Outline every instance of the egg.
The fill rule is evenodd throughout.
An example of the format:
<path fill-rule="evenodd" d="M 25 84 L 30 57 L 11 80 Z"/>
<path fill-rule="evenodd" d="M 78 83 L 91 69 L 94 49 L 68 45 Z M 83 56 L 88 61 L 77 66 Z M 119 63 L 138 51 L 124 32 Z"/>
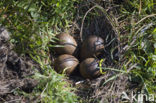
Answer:
<path fill-rule="evenodd" d="M 55 68 L 56 72 L 61 73 L 65 72 L 65 74 L 69 75 L 75 70 L 79 63 L 78 59 L 71 55 L 67 54 L 62 54 L 64 55 L 61 55 L 56 59 L 54 65 L 54 70 Z"/>
<path fill-rule="evenodd" d="M 90 35 L 83 43 L 81 48 L 81 52 L 80 57 L 81 55 L 81 60 L 83 60 L 87 58 L 94 57 L 98 56 L 104 48 L 104 41 L 101 37 L 94 35 Z"/>
<path fill-rule="evenodd" d="M 99 77 L 101 75 L 100 70 L 99 68 L 98 70 L 99 61 L 97 59 L 93 58 L 89 58 L 85 59 L 85 60 L 81 62 L 79 70 L 81 75 L 83 75 L 81 76 L 87 79 L 93 79 Z"/>
<path fill-rule="evenodd" d="M 62 33 L 56 36 L 59 40 L 57 43 L 59 45 L 64 46 L 62 47 L 56 47 L 55 49 L 57 54 L 67 54 L 74 55 L 76 52 L 77 47 L 77 43 L 75 39 L 70 35 L 67 33 Z"/>

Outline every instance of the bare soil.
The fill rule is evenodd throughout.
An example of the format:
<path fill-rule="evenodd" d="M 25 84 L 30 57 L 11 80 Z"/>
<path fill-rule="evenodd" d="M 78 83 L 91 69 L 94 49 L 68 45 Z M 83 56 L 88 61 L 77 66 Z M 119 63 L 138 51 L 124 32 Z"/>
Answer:
<path fill-rule="evenodd" d="M 0 33 L 0 103 L 5 103 L 3 102 L 10 103 L 24 103 L 28 102 L 28 98 L 24 98 L 24 96 L 20 95 L 17 94 L 19 93 L 15 93 L 15 90 L 22 90 L 28 93 L 31 92 L 32 92 L 33 88 L 37 85 L 37 81 L 31 78 L 30 78 L 34 73 L 34 69 L 32 68 L 34 65 L 33 61 L 28 57 L 19 57 L 16 52 L 15 53 L 12 49 L 12 45 L 6 41 L 10 38 L 9 37 L 8 32 L 4 30 L 0 29 L 1 30 Z"/>

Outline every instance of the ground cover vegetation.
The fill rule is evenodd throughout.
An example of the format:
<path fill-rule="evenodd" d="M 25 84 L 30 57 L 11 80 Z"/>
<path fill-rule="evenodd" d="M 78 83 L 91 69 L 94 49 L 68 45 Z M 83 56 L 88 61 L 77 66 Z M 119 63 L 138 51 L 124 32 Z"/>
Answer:
<path fill-rule="evenodd" d="M 156 90 L 156 8 L 156 2 L 153 0 L 110 0 L 106 1 L 102 0 L 52 0 L 0 0 L 0 25 L 8 29 L 11 35 L 9 42 L 13 46 L 12 49 L 17 53 L 19 57 L 24 58 L 28 57 L 34 65 L 32 67 L 33 75 L 24 77 L 34 79 L 38 81 L 37 85 L 29 92 L 20 88 L 15 88 L 10 92 L 5 94 L 5 96 L 13 96 L 17 95 L 19 96 L 16 102 L 24 100 L 33 102 L 54 103 L 72 103 L 105 102 L 111 103 L 112 101 L 119 102 L 123 99 L 121 96 L 123 91 L 129 94 L 133 91 L 136 93 L 143 93 L 148 95 L 155 94 Z M 52 65 L 55 54 L 53 48 L 60 46 L 55 43 L 57 39 L 55 35 L 65 31 L 69 32 L 81 42 L 86 35 L 91 33 L 95 33 L 103 35 L 103 37 L 108 45 L 108 49 L 106 46 L 106 57 L 101 57 L 101 68 L 104 72 L 102 76 L 94 80 L 84 80 L 82 79 L 72 80 L 63 74 L 59 74 L 55 72 Z M 0 102 L 13 101 L 9 97 L 5 98 L 0 92 Z M 79 81 L 83 81 L 82 85 L 76 85 Z"/>

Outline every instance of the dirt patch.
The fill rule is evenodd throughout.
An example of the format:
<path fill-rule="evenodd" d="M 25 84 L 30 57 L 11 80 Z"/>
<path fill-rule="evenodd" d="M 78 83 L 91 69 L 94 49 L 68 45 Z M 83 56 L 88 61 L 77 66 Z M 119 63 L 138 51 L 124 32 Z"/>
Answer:
<path fill-rule="evenodd" d="M 14 94 L 14 91 L 18 89 L 22 90 L 26 92 L 31 92 L 36 85 L 37 85 L 37 81 L 33 79 L 29 78 L 34 74 L 33 65 L 34 67 L 34 62 L 28 57 L 20 57 L 12 50 L 12 46 L 11 45 L 8 41 L 10 37 L 10 35 L 5 28 L 1 27 L 0 28 L 0 102 L 6 102 L 10 101 L 10 103 L 15 103 L 23 101 L 26 101 L 24 97 L 17 95 L 19 94 Z"/>

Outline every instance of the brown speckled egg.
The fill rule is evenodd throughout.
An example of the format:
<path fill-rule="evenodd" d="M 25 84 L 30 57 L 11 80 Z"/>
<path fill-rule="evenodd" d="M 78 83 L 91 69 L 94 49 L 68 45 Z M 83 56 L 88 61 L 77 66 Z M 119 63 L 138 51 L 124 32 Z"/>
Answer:
<path fill-rule="evenodd" d="M 101 37 L 94 35 L 90 35 L 83 43 L 81 49 L 81 53 L 80 57 L 81 55 L 81 60 L 83 60 L 87 58 L 98 56 L 104 48 L 104 41 Z"/>
<path fill-rule="evenodd" d="M 56 49 L 55 49 L 57 54 L 68 54 L 73 55 L 76 51 L 77 47 L 77 43 L 73 37 L 67 33 L 62 33 L 56 36 L 59 40 L 57 43 L 59 45 L 64 46 L 62 47 L 56 47 Z"/>
<path fill-rule="evenodd" d="M 99 61 L 94 58 L 89 58 L 85 59 L 85 60 L 81 62 L 80 67 L 79 69 L 81 74 L 84 78 L 93 79 L 99 77 L 101 74 L 99 68 L 98 70 Z"/>
<path fill-rule="evenodd" d="M 66 74 L 69 75 L 74 71 L 77 66 L 78 66 L 79 62 L 74 56 L 68 54 L 65 54 L 61 55 L 56 59 L 54 65 L 54 69 L 57 71 L 55 72 L 62 73 L 65 71 Z"/>

